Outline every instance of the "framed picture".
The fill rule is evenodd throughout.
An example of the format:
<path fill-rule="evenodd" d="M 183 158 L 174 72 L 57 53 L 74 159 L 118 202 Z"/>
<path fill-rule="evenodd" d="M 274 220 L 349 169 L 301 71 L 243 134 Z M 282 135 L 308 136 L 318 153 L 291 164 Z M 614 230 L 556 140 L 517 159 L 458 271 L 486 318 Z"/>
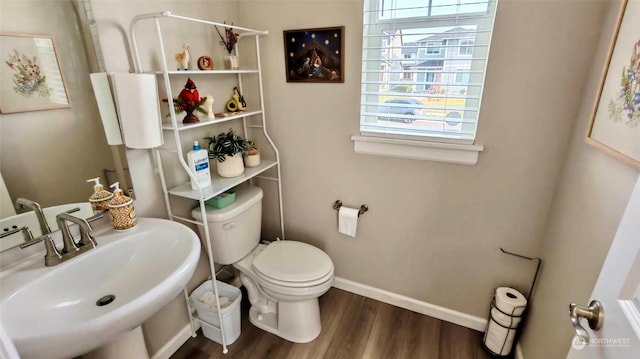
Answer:
<path fill-rule="evenodd" d="M 43 35 L 0 33 L 0 54 L 1 58 L 0 67 L 0 113 L 11 113 L 52 109 L 70 107 L 71 105 L 68 94 L 66 82 L 59 63 L 54 40 L 51 36 Z"/>
<path fill-rule="evenodd" d="M 608 60 L 604 70 L 591 121 L 586 134 L 586 141 L 610 155 L 640 170 L 640 33 L 637 28 L 640 23 L 640 1 L 625 1 L 622 6 L 617 25 L 609 52 Z"/>
<path fill-rule="evenodd" d="M 309 82 L 344 83 L 344 27 L 328 27 L 324 28 L 293 30 L 283 30 L 287 82 Z"/>

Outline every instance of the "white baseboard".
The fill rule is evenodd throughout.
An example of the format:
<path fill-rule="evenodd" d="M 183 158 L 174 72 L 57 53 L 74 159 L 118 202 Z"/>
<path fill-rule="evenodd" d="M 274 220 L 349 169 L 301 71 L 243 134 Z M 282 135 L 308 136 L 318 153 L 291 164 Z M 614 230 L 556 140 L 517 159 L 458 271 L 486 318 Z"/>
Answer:
<path fill-rule="evenodd" d="M 362 284 L 338 277 L 334 277 L 333 287 L 370 298 L 432 317 L 459 325 L 478 331 L 484 331 L 487 324 L 487 319 L 474 316 L 447 308 L 421 301 L 394 293 Z"/>
<path fill-rule="evenodd" d="M 169 359 L 186 341 L 192 337 L 192 331 L 191 326 L 192 325 L 188 324 L 184 327 L 172 338 L 161 348 L 150 358 L 152 359 Z M 196 330 L 200 327 L 196 326 Z"/>
<path fill-rule="evenodd" d="M 474 316 L 447 308 L 421 301 L 394 293 L 338 277 L 334 277 L 333 287 L 370 298 L 399 307 L 452 323 L 474 330 L 484 332 L 487 324 L 487 319 Z M 515 359 L 524 359 L 520 344 L 516 343 Z"/>

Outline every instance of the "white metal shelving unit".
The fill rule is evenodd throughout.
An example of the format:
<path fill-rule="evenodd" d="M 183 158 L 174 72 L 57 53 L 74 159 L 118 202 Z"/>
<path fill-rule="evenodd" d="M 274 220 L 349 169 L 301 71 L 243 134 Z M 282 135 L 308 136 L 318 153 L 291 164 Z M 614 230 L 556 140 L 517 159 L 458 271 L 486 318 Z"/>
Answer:
<path fill-rule="evenodd" d="M 136 73 L 153 73 L 162 77 L 169 102 L 170 123 L 162 125 L 163 130 L 172 134 L 175 142 L 175 148 L 156 148 L 152 150 L 159 174 L 169 218 L 202 226 L 212 279 L 215 294 L 218 296 L 213 258 L 209 241 L 210 237 L 207 216 L 203 215 L 201 222 L 177 215 L 172 211 L 171 196 L 198 201 L 201 211 L 205 213 L 205 201 L 231 188 L 254 178 L 263 178 L 277 182 L 280 222 L 280 235 L 284 240 L 284 228 L 280 163 L 278 150 L 268 134 L 264 106 L 262 75 L 261 70 L 259 37 L 269 34 L 265 31 L 259 31 L 232 25 L 176 15 L 168 12 L 138 15 L 132 19 L 130 27 L 130 42 Z M 262 134 L 275 154 L 275 160 L 262 160 L 258 167 L 246 168 L 242 175 L 234 178 L 223 178 L 215 175 L 215 169 L 211 168 L 212 178 L 212 185 L 192 191 L 190 182 L 168 187 L 160 152 L 167 151 L 174 153 L 183 169 L 188 174 L 190 179 L 194 179 L 185 160 L 185 155 L 182 150 L 181 132 L 234 120 L 242 120 L 245 137 L 248 127 L 262 129 Z M 191 23 L 198 23 L 211 26 L 231 27 L 239 34 L 239 42 L 242 38 L 251 36 L 255 37 L 257 68 L 236 70 L 186 71 L 169 71 L 161 27 L 161 19 L 176 19 Z M 237 114 L 215 119 L 201 118 L 199 123 L 191 124 L 183 124 L 178 121 L 172 101 L 173 97 L 170 79 L 172 75 L 211 76 L 237 76 L 238 86 L 242 94 L 242 76 L 246 74 L 258 75 L 259 108 L 252 108 Z M 143 70 L 136 38 L 136 25 L 143 21 L 154 21 L 162 70 Z M 223 353 L 228 353 L 219 303 L 217 307 L 220 326 L 218 327 L 202 320 L 193 315 L 189 302 L 188 293 L 185 287 L 184 292 L 187 302 L 192 331 L 192 336 L 196 336 L 194 321 L 220 330 L 222 339 Z M 247 118 L 260 115 L 261 125 L 247 125 Z M 261 176 L 270 169 L 275 169 L 277 173 L 276 177 Z M 238 56 L 237 45 L 235 51 Z"/>

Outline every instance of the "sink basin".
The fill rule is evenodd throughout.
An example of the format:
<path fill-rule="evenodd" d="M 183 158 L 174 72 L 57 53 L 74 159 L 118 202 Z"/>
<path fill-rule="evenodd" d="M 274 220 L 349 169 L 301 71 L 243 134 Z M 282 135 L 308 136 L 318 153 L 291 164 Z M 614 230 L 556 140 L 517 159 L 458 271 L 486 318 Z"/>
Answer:
<path fill-rule="evenodd" d="M 38 358 L 67 358 L 82 354 L 102 346 L 122 333 L 137 327 L 176 297 L 191 278 L 195 270 L 200 253 L 200 241 L 194 232 L 183 224 L 161 219 L 139 218 L 138 226 L 120 233 L 108 227 L 94 232 L 98 247 L 54 267 L 45 267 L 43 258 L 39 255 L 0 273 L 0 316 L 2 323 L 23 359 Z"/>

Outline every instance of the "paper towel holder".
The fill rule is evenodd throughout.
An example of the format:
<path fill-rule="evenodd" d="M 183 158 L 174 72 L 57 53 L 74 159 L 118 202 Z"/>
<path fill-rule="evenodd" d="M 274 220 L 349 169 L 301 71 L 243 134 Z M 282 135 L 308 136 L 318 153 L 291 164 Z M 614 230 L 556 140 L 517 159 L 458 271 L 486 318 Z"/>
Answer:
<path fill-rule="evenodd" d="M 362 204 L 358 212 L 358 217 L 368 211 L 369 208 L 368 207 L 366 204 Z M 332 208 L 335 210 L 339 210 L 342 206 L 343 204 L 341 200 L 336 200 L 333 205 Z"/>

